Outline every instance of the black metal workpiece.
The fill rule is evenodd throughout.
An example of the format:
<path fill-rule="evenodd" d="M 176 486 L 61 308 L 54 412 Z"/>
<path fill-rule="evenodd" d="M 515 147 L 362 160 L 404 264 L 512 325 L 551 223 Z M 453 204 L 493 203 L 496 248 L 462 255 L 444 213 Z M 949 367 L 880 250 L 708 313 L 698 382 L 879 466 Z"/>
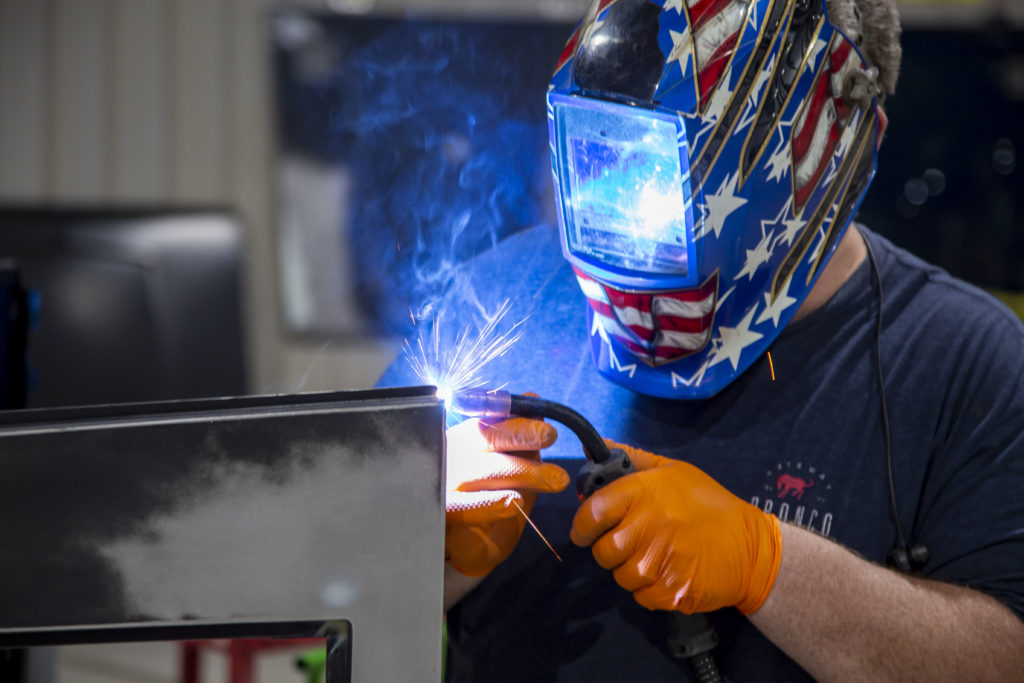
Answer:
<path fill-rule="evenodd" d="M 431 387 L 381 390 L 201 400 L 2 412 L 0 420 L 0 647 L 96 642 L 264 636 L 291 637 L 325 636 L 329 645 L 329 681 L 415 681 L 440 679 L 442 601 L 444 409 Z"/>

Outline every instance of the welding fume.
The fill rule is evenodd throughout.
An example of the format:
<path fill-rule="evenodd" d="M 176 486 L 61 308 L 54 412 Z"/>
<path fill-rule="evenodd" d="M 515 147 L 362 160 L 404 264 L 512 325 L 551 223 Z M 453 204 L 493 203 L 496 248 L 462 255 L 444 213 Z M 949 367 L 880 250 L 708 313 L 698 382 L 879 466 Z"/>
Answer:
<path fill-rule="evenodd" d="M 381 385 L 434 384 L 448 405 L 445 573 L 448 681 L 669 681 L 938 680 L 950 677 L 1012 679 L 1024 668 L 1024 441 L 1024 325 L 987 294 L 925 263 L 857 221 L 858 209 L 877 171 L 888 98 L 898 94 L 901 22 L 893 0 L 596 0 L 569 37 L 545 94 L 557 221 L 516 232 L 454 269 L 473 294 L 469 305 L 457 290 L 381 379 Z M 905 121 L 888 135 L 915 135 Z"/>

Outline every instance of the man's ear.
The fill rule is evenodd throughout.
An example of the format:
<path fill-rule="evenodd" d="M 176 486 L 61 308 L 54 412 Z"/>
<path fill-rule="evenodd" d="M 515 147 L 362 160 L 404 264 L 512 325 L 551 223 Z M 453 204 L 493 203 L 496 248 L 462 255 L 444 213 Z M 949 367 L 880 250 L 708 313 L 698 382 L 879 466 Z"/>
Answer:
<path fill-rule="evenodd" d="M 884 110 L 880 105 L 876 105 L 876 110 L 878 118 L 878 133 L 876 147 L 876 151 L 880 146 L 888 125 L 888 119 Z"/>

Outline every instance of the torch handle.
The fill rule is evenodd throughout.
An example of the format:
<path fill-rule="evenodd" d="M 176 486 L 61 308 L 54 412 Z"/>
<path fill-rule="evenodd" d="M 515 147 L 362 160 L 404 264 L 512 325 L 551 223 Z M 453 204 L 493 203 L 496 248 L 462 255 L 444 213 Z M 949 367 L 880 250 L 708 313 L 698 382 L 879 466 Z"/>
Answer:
<path fill-rule="evenodd" d="M 592 462 L 603 463 L 611 457 L 610 451 L 596 430 L 582 415 L 565 405 L 532 396 L 513 394 L 505 390 L 463 389 L 453 393 L 449 401 L 449 408 L 455 412 L 469 417 L 492 418 L 503 418 L 511 416 L 546 418 L 559 422 L 572 430 L 579 440 L 587 456 Z"/>
<path fill-rule="evenodd" d="M 504 390 L 464 389 L 454 393 L 449 400 L 449 407 L 454 411 L 470 417 L 504 418 L 512 415 L 553 419 L 571 429 L 579 439 L 589 460 L 581 468 L 577 478 L 577 493 L 581 501 L 612 481 L 635 470 L 626 453 L 619 449 L 609 449 L 594 427 L 579 413 L 564 405 L 532 396 L 513 394 Z M 668 648 L 674 657 L 688 659 L 693 673 L 699 683 L 720 683 L 722 679 L 710 651 L 719 641 L 713 625 L 705 614 L 686 615 L 678 612 L 669 612 Z"/>

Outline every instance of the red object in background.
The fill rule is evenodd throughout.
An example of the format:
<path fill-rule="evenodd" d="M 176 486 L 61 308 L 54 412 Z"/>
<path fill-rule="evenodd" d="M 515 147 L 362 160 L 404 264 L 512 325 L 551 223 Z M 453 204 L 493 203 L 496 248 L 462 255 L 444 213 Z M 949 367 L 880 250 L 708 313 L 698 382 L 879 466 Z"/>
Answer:
<path fill-rule="evenodd" d="M 200 655 L 203 650 L 211 650 L 222 653 L 229 658 L 228 683 L 256 683 L 253 677 L 255 655 L 272 650 L 294 649 L 322 646 L 326 640 L 322 638 L 282 639 L 276 638 L 244 638 L 224 640 L 199 640 L 185 641 L 181 643 L 181 670 L 180 683 L 201 683 L 200 668 Z"/>

